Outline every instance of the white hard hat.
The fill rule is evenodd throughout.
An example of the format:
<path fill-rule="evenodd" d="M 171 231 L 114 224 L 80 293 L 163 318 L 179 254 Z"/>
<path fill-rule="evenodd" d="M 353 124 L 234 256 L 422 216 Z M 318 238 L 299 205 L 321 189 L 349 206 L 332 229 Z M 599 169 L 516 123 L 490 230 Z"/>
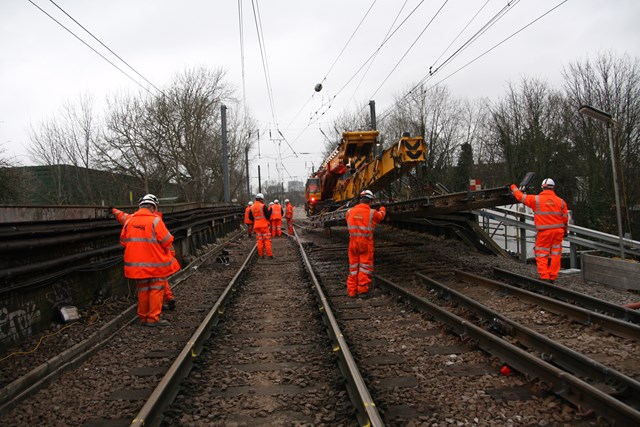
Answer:
<path fill-rule="evenodd" d="M 365 190 L 360 193 L 360 197 L 363 198 L 373 199 L 374 197 L 373 193 L 369 190 Z"/>
<path fill-rule="evenodd" d="M 275 204 L 279 204 L 279 203 L 278 199 L 275 199 L 274 202 Z"/>
<path fill-rule="evenodd" d="M 264 200 L 264 195 L 261 193 L 257 193 L 255 197 L 258 200 Z"/>
<path fill-rule="evenodd" d="M 152 204 L 156 209 L 159 203 L 158 199 L 155 195 L 151 194 L 146 194 L 146 195 L 139 199 L 139 206 L 141 206 L 147 204 Z"/>
<path fill-rule="evenodd" d="M 252 206 L 253 205 L 253 201 L 249 201 L 248 204 L 248 206 Z"/>
<path fill-rule="evenodd" d="M 289 203 L 289 199 L 285 199 L 284 202 L 285 203 Z"/>
<path fill-rule="evenodd" d="M 553 179 L 549 178 L 545 179 L 544 179 L 542 183 L 542 188 L 553 188 L 555 187 L 555 183 Z"/>
<path fill-rule="evenodd" d="M 273 206 L 274 204 L 274 202 L 270 202 L 269 205 L 269 206 Z"/>

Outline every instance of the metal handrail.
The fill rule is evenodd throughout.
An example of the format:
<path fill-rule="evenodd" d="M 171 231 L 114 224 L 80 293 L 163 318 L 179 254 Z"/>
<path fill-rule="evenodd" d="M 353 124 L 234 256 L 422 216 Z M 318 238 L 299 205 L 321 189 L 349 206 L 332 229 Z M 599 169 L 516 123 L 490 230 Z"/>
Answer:
<path fill-rule="evenodd" d="M 620 251 L 619 244 L 620 240 L 618 236 L 579 226 L 573 224 L 569 224 L 568 229 L 568 236 L 564 239 L 568 241 L 573 249 L 577 246 L 599 251 L 613 255 L 619 255 Z M 526 212 L 522 212 L 515 209 L 502 207 L 490 208 L 471 211 L 475 215 L 495 220 L 504 224 L 535 233 L 535 227 L 533 223 L 533 214 Z M 624 238 L 623 240 L 625 256 L 634 257 L 640 257 L 640 241 Z"/>

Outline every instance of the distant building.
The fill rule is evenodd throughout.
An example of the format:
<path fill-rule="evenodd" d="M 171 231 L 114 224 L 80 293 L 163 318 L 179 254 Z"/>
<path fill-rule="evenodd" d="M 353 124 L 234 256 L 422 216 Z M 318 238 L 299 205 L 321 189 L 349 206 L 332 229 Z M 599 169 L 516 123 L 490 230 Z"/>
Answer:
<path fill-rule="evenodd" d="M 297 192 L 304 191 L 304 183 L 300 181 L 288 181 L 287 184 L 287 191 L 290 192 Z"/>

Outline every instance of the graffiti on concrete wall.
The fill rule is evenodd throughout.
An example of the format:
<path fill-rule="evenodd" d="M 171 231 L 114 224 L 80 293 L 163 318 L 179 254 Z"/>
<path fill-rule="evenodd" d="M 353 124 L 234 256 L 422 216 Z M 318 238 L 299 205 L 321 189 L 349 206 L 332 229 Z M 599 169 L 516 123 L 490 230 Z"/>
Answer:
<path fill-rule="evenodd" d="M 32 334 L 32 327 L 40 321 L 41 314 L 35 303 L 31 302 L 26 304 L 23 308 L 11 311 L 6 307 L 0 308 L 0 341 L 4 342 L 9 341 L 15 341 L 20 337 L 28 336 Z"/>
<path fill-rule="evenodd" d="M 69 284 L 65 283 L 56 282 L 51 288 L 45 295 L 46 301 L 50 302 L 54 307 L 57 305 L 70 302 L 72 298 L 69 289 Z"/>

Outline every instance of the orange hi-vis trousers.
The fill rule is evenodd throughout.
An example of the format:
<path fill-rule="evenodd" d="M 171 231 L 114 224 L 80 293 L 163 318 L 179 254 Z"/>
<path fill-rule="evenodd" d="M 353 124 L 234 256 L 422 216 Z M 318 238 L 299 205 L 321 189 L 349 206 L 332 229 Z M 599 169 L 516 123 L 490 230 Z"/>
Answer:
<path fill-rule="evenodd" d="M 349 296 L 355 296 L 359 294 L 367 293 L 370 285 L 372 281 L 371 276 L 374 270 L 374 245 L 373 240 L 369 240 L 361 238 L 351 238 L 348 249 L 349 267 L 349 274 L 347 278 L 347 289 Z"/>
<path fill-rule="evenodd" d="M 271 236 L 273 237 L 278 236 L 282 236 L 282 219 L 280 218 L 278 219 L 274 219 L 270 220 L 271 224 Z"/>
<path fill-rule="evenodd" d="M 564 236 L 564 228 L 556 228 L 538 231 L 534 250 L 535 254 L 538 273 L 541 280 L 556 280 L 561 266 L 562 243 Z"/>
<path fill-rule="evenodd" d="M 157 279 L 152 278 L 148 279 L 135 279 L 137 290 L 138 308 L 137 312 L 139 321 L 142 323 L 154 323 L 158 321 L 162 310 L 163 297 L 165 293 L 165 283 L 168 288 L 168 284 L 165 278 L 159 278 Z"/>
<path fill-rule="evenodd" d="M 266 250 L 266 255 L 270 257 L 273 256 L 272 250 L 271 233 L 268 227 L 255 227 L 254 231 L 256 235 L 257 251 L 259 256 L 262 257 L 264 256 Z"/>

